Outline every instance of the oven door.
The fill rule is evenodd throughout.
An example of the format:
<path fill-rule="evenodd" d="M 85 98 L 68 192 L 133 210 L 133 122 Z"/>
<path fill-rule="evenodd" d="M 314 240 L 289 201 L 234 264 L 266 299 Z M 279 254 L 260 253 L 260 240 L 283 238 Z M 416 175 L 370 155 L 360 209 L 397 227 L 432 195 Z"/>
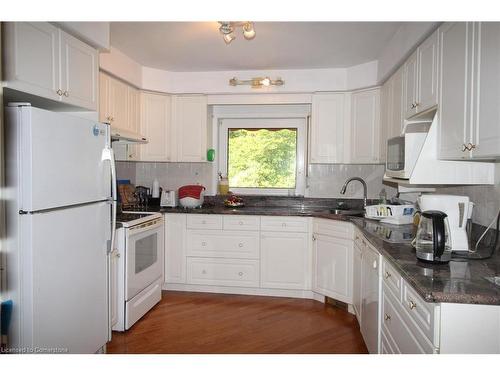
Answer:
<path fill-rule="evenodd" d="M 128 301 L 138 294 L 156 280 L 162 276 L 163 270 L 163 248 L 164 244 L 163 223 L 163 219 L 157 219 L 126 229 L 126 256 L 125 299 Z"/>
<path fill-rule="evenodd" d="M 399 136 L 388 139 L 387 146 L 386 174 L 387 176 L 404 178 L 405 172 L 405 136 Z"/>

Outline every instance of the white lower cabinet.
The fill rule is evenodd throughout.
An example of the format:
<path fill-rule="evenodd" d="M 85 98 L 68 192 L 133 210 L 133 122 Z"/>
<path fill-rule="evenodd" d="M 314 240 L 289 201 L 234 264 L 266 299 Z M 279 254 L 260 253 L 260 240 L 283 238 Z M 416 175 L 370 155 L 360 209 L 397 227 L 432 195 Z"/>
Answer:
<path fill-rule="evenodd" d="M 428 303 L 421 299 L 417 294 L 385 260 L 383 265 L 381 313 L 381 326 L 382 336 L 381 351 L 388 350 L 392 352 L 406 354 L 429 353 L 439 353 L 439 326 L 440 312 L 438 304 Z"/>
<path fill-rule="evenodd" d="M 186 283 L 186 261 L 185 248 L 186 226 L 186 214 L 165 214 L 165 241 L 164 274 L 166 283 Z"/>
<path fill-rule="evenodd" d="M 264 288 L 297 289 L 303 290 L 310 289 L 310 262 L 309 237 L 307 233 L 261 232 L 261 256 L 260 260 L 261 268 L 261 281 L 260 286 Z"/>
<path fill-rule="evenodd" d="M 360 324 L 361 332 L 369 353 L 379 353 L 379 341 L 380 337 L 379 332 L 380 327 L 379 322 L 380 290 L 380 254 L 366 242 L 362 248 L 361 265 L 361 313 L 362 319 Z"/>
<path fill-rule="evenodd" d="M 195 230 L 188 230 L 186 243 L 188 256 L 207 257 L 234 258 L 255 259 L 259 259 L 259 232 L 253 231 Z"/>
<path fill-rule="evenodd" d="M 207 258 L 187 257 L 187 283 L 192 284 L 223 286 L 254 287 L 259 287 L 259 260 L 243 259 Z"/>
<path fill-rule="evenodd" d="M 352 279 L 353 241 L 319 234 L 314 234 L 313 243 L 313 291 L 352 305 Z"/>
<path fill-rule="evenodd" d="M 360 327 L 362 323 L 361 304 L 362 300 L 361 298 L 362 278 L 361 274 L 362 262 L 362 251 L 357 241 L 355 240 L 353 248 L 353 304 L 354 310 Z"/>

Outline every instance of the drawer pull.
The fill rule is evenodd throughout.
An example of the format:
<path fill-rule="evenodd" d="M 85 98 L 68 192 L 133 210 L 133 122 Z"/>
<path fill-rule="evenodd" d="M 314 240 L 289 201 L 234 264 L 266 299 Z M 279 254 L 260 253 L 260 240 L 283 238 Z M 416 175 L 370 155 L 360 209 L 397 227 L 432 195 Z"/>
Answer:
<path fill-rule="evenodd" d="M 240 243 L 237 245 L 241 248 L 244 246 L 243 243 Z"/>
<path fill-rule="evenodd" d="M 385 274 L 385 279 L 387 279 L 391 277 L 391 274 L 390 273 L 386 271 Z"/>
<path fill-rule="evenodd" d="M 240 225 L 243 225 L 243 222 L 241 221 L 240 220 L 238 224 Z"/>
<path fill-rule="evenodd" d="M 414 310 L 412 309 L 416 308 L 417 305 L 416 304 L 414 301 L 410 300 L 409 305 L 410 310 Z"/>
<path fill-rule="evenodd" d="M 282 227 L 286 227 L 288 225 L 286 223 L 282 223 Z"/>
<path fill-rule="evenodd" d="M 206 246 L 206 242 L 202 242 L 202 246 Z"/>
<path fill-rule="evenodd" d="M 240 277 L 243 276 L 243 272 L 239 271 L 241 272 L 238 272 L 238 274 Z"/>
<path fill-rule="evenodd" d="M 391 319 L 391 316 L 387 314 L 384 314 L 384 320 L 387 321 Z"/>

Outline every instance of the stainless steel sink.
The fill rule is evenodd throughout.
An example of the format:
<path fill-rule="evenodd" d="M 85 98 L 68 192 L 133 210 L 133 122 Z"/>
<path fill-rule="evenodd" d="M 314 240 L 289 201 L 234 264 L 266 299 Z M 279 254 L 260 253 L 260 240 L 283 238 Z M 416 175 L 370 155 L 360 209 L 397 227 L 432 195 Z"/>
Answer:
<path fill-rule="evenodd" d="M 332 209 L 331 208 L 330 213 L 338 215 L 353 216 L 363 216 L 364 214 L 364 210 L 357 209 L 359 210 L 353 209 L 341 209 L 335 208 L 337 209 Z"/>

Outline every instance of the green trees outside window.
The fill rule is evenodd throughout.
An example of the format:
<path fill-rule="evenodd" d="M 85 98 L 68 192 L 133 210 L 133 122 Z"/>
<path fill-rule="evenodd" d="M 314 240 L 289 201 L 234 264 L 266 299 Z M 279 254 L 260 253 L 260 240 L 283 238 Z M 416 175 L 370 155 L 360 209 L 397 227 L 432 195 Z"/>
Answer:
<path fill-rule="evenodd" d="M 264 129 L 239 129 L 229 128 L 228 133 L 228 170 L 229 186 L 239 188 L 282 188 L 291 189 L 296 187 L 297 137 L 297 129 L 290 128 Z"/>

